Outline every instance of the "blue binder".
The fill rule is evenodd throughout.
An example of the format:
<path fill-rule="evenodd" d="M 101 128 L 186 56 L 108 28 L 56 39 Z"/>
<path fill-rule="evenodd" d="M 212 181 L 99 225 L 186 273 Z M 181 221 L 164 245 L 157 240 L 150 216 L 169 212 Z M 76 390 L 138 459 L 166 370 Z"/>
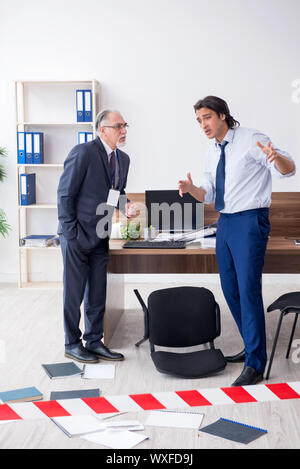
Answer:
<path fill-rule="evenodd" d="M 44 134 L 41 132 L 33 132 L 33 163 L 36 164 L 42 164 L 44 161 L 44 156 L 43 152 L 44 146 Z"/>
<path fill-rule="evenodd" d="M 84 132 L 78 132 L 78 144 L 81 144 L 86 142 L 86 133 Z"/>
<path fill-rule="evenodd" d="M 78 144 L 80 144 L 88 142 L 94 139 L 94 137 L 93 132 L 78 132 Z"/>
<path fill-rule="evenodd" d="M 32 164 L 33 162 L 33 137 L 31 132 L 25 132 L 26 150 L 26 154 L 25 163 L 28 164 Z"/>
<path fill-rule="evenodd" d="M 84 122 L 84 90 L 76 90 L 76 108 L 77 118 L 77 122 Z"/>
<path fill-rule="evenodd" d="M 36 175 L 35 173 L 27 174 L 23 173 L 21 174 L 20 175 L 20 205 L 24 206 L 34 204 L 36 203 Z"/>
<path fill-rule="evenodd" d="M 25 136 L 25 132 L 17 132 L 17 146 L 18 164 L 25 164 L 26 162 L 26 147 Z"/>
<path fill-rule="evenodd" d="M 91 90 L 85 90 L 84 93 L 84 121 L 87 122 L 91 122 L 92 120 L 92 94 Z"/>

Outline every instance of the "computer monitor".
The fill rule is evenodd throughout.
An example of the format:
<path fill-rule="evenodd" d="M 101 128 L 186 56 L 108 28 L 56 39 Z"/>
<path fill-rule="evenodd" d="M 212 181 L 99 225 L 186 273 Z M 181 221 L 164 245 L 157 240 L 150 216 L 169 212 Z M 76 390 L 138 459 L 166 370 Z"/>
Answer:
<path fill-rule="evenodd" d="M 172 232 L 198 230 L 202 229 L 204 225 L 204 207 L 203 203 L 199 202 L 188 193 L 185 194 L 181 197 L 178 190 L 147 190 L 145 193 L 145 199 L 147 212 L 146 215 L 146 222 L 148 227 L 152 226 L 161 231 L 165 231 Z"/>

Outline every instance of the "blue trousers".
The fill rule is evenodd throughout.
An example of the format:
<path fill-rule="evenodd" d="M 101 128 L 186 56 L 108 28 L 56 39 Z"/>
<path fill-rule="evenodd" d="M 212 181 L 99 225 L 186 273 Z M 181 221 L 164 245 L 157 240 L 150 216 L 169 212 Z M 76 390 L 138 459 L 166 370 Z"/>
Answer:
<path fill-rule="evenodd" d="M 103 323 L 106 299 L 106 287 L 108 256 L 108 240 L 99 241 L 99 245 L 91 249 L 83 249 L 80 245 L 77 239 L 67 241 L 62 234 L 60 240 L 64 266 L 63 281 L 64 286 L 63 303 L 64 320 L 65 342 L 65 348 L 67 349 L 81 342 L 82 337 L 85 341 L 88 348 L 94 343 L 98 343 L 103 336 Z M 84 304 L 84 324 L 85 330 L 83 336 L 79 326 L 81 317 L 81 307 L 82 301 Z"/>
<path fill-rule="evenodd" d="M 263 374 L 266 363 L 266 341 L 264 309 L 261 288 L 261 279 L 270 226 L 267 207 L 260 209 L 248 210 L 232 214 L 220 214 L 216 239 L 216 253 L 222 288 L 224 296 L 244 342 L 246 358 L 245 366 L 250 366 Z"/>

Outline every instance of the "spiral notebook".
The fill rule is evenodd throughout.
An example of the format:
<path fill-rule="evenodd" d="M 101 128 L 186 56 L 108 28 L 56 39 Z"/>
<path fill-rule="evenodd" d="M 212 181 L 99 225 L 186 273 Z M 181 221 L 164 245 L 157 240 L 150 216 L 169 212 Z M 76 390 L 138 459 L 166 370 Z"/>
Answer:
<path fill-rule="evenodd" d="M 199 430 L 202 432 L 221 437 L 235 442 L 247 444 L 253 441 L 259 437 L 267 433 L 267 430 L 252 426 L 247 425 L 239 422 L 229 420 L 224 418 L 220 418 L 220 419 L 213 423 Z"/>
<path fill-rule="evenodd" d="M 146 420 L 145 425 L 163 427 L 184 428 L 199 429 L 203 418 L 205 414 L 199 413 L 168 410 L 155 410 L 151 411 Z"/>

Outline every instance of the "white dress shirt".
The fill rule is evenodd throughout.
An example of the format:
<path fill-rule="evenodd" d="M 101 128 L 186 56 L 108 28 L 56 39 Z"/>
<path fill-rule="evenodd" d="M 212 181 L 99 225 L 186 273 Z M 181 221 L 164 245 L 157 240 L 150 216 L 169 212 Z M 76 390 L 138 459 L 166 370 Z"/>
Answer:
<path fill-rule="evenodd" d="M 269 207 L 271 203 L 272 181 L 272 174 L 276 177 L 288 177 L 295 174 L 296 168 L 291 173 L 284 175 L 280 173 L 276 166 L 275 162 L 270 163 L 266 156 L 256 143 L 258 141 L 265 146 L 270 140 L 267 136 L 254 129 L 243 127 L 237 127 L 233 129 L 229 129 L 223 140 L 228 142 L 225 148 L 225 188 L 224 199 L 225 205 L 221 213 L 233 213 L 251 209 Z M 216 170 L 219 160 L 221 150 L 218 141 L 214 139 L 208 152 L 205 162 L 203 177 L 200 186 L 206 190 L 205 203 L 209 204 L 215 202 L 216 186 Z M 292 157 L 286 152 L 277 148 L 273 145 L 276 151 L 282 155 L 287 157 L 294 161 Z"/>

